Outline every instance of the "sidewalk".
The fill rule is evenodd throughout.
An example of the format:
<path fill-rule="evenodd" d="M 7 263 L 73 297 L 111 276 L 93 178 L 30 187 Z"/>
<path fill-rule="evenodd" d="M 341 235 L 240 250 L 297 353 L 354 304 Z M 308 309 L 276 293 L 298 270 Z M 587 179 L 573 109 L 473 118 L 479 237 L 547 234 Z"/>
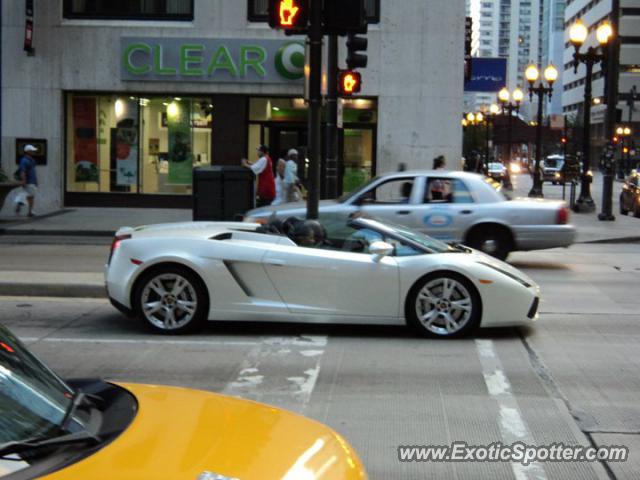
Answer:
<path fill-rule="evenodd" d="M 570 222 L 577 227 L 577 243 L 621 243 L 640 242 L 640 219 L 635 218 L 631 215 L 623 216 L 619 214 L 619 198 L 623 183 L 614 181 L 613 190 L 613 206 L 612 211 L 616 220 L 612 222 L 598 221 L 598 215 L 602 207 L 602 175 L 596 171 L 591 188 L 591 194 L 596 204 L 596 211 L 592 213 L 571 213 Z M 529 175 L 523 174 L 513 178 L 515 192 L 517 196 L 526 197 L 532 185 L 532 180 Z M 555 186 L 547 182 L 543 186 L 543 192 L 546 199 L 562 200 L 562 185 Z M 566 192 L 566 202 L 569 203 L 570 190 L 567 185 Z M 576 189 L 576 198 L 580 192 L 580 184 Z"/>
<path fill-rule="evenodd" d="M 54 242 L 73 243 L 69 237 L 82 237 L 86 239 L 100 237 L 111 237 L 120 226 L 138 226 L 148 224 L 191 221 L 192 215 L 191 210 L 183 209 L 100 208 L 68 208 L 45 216 L 28 219 L 24 217 L 0 217 L 0 242 L 6 242 L 9 237 L 37 236 L 58 237 Z M 577 241 L 582 243 L 593 242 L 619 242 L 640 241 L 640 220 L 631 216 L 622 217 L 619 213 L 618 199 L 623 184 L 614 181 L 613 212 L 616 217 L 615 222 L 600 222 L 597 216 L 601 208 L 602 176 L 597 172 L 591 189 L 597 208 L 596 213 L 571 214 L 571 221 L 578 230 Z M 513 178 L 516 196 L 527 196 L 532 184 L 530 176 L 523 174 Z M 545 183 L 543 188 L 546 199 L 562 199 L 562 187 Z M 104 239 L 95 243 L 105 243 Z M 568 202 L 569 188 L 566 192 Z M 577 196 L 580 189 L 578 185 Z"/>
<path fill-rule="evenodd" d="M 13 217 L 0 217 L 0 295 L 106 298 L 102 269 L 108 255 L 108 246 L 115 231 L 122 226 L 136 226 L 148 224 L 187 221 L 191 220 L 191 210 L 156 209 L 77 208 L 71 208 L 33 219 L 17 219 Z M 596 217 L 601 208 L 602 179 L 598 173 L 592 185 L 592 194 L 597 206 L 597 211 L 589 214 L 571 214 L 571 221 L 578 229 L 578 243 L 623 243 L 640 242 L 640 219 L 620 216 L 618 212 L 618 200 L 621 184 L 614 182 L 614 222 L 601 222 Z M 517 196 L 526 196 L 532 184 L 529 175 L 521 175 L 513 179 Z M 545 198 L 562 199 L 562 187 L 544 183 Z M 21 264 L 23 258 L 29 258 L 29 265 Z M 33 244 L 41 244 L 40 248 L 33 248 Z M 73 248 L 65 247 L 72 244 Z"/>
<path fill-rule="evenodd" d="M 179 222 L 192 220 L 192 210 L 180 209 L 109 208 L 84 208 L 69 208 L 39 217 L 31 218 L 11 216 L 0 217 L 0 235 L 11 235 L 15 236 L 28 235 L 61 236 L 112 237 L 116 230 L 123 226 L 137 226 L 149 224 Z"/>

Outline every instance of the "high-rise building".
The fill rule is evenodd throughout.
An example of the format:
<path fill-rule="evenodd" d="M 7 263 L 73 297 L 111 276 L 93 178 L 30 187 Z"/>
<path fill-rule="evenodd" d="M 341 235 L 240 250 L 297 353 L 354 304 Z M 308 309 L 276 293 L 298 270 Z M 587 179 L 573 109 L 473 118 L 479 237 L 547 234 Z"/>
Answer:
<path fill-rule="evenodd" d="M 562 70 L 564 49 L 564 14 L 567 0 L 542 0 L 542 24 L 540 42 L 541 52 L 540 57 L 540 63 L 543 68 L 552 63 L 560 71 Z M 547 114 L 562 114 L 562 96 L 563 88 L 562 76 L 560 76 L 554 86 L 554 91 L 551 99 L 547 104 Z"/>
<path fill-rule="evenodd" d="M 507 86 L 511 90 L 518 86 L 524 87 L 523 83 L 524 71 L 529 63 L 534 62 L 538 63 L 540 51 L 541 0 L 467 0 L 468 9 L 474 21 L 474 26 L 477 31 L 477 43 L 474 50 L 474 57 L 501 57 L 507 59 Z M 481 94 L 474 94 L 476 107 L 496 100 L 495 95 Z"/>

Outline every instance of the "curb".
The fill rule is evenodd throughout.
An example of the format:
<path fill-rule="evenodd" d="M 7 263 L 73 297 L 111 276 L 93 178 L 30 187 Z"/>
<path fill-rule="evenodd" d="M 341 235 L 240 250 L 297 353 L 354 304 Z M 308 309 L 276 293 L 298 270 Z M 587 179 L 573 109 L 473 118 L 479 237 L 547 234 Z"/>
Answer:
<path fill-rule="evenodd" d="M 115 235 L 115 231 L 100 230 L 95 231 L 79 230 L 48 230 L 5 228 L 0 230 L 0 235 L 31 236 L 61 236 L 84 237 L 112 237 Z"/>
<path fill-rule="evenodd" d="M 636 243 L 640 242 L 640 236 L 629 236 L 631 237 L 626 237 L 606 239 L 583 241 L 575 242 L 582 244 L 619 244 L 632 243 Z"/>
<path fill-rule="evenodd" d="M 0 296 L 35 297 L 50 297 L 73 298 L 99 298 L 106 299 L 107 297 L 105 286 L 102 284 L 69 284 L 37 283 L 28 283 L 0 282 Z"/>

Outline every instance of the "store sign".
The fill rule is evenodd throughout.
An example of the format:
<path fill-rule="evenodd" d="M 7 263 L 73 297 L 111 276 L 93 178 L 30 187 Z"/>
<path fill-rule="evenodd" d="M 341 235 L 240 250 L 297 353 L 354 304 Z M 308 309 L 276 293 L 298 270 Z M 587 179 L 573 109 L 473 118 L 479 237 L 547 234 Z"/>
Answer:
<path fill-rule="evenodd" d="M 122 37 L 121 42 L 121 79 L 127 81 L 168 81 L 230 83 L 289 83 L 301 81 L 304 76 L 305 52 L 304 43 L 299 41 L 227 39 L 169 38 L 142 37 Z"/>
<path fill-rule="evenodd" d="M 471 73 L 470 80 L 464 84 L 464 92 L 486 92 L 490 93 L 499 91 L 506 85 L 507 65 L 505 58 L 472 58 L 471 63 Z"/>

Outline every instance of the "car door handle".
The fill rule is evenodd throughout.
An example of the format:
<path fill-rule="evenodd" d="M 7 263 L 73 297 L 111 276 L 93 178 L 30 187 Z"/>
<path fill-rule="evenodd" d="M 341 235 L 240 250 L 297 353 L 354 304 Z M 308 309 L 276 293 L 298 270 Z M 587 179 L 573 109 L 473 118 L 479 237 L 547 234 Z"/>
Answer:
<path fill-rule="evenodd" d="M 408 215 L 412 212 L 408 210 L 399 210 L 401 211 L 397 211 L 396 214 L 401 215 Z"/>
<path fill-rule="evenodd" d="M 459 213 L 461 214 L 466 215 L 472 214 L 474 212 L 471 210 L 463 210 Z"/>
<path fill-rule="evenodd" d="M 270 260 L 266 262 L 269 265 L 273 266 L 282 267 L 286 265 L 286 262 L 283 260 Z"/>

